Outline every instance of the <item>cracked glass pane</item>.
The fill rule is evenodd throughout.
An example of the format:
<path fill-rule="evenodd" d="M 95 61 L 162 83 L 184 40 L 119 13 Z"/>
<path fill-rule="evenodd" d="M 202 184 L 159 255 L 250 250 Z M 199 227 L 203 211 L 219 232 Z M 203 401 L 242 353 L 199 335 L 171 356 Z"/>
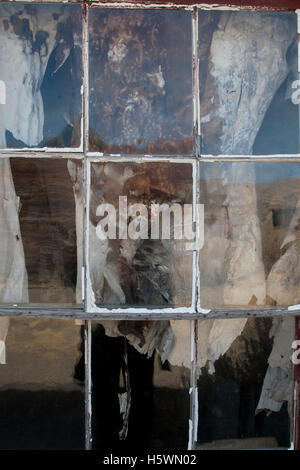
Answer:
<path fill-rule="evenodd" d="M 191 349 L 190 347 L 190 322 L 181 320 L 173 321 L 109 321 L 93 322 L 92 333 L 93 431 L 93 449 L 103 451 L 113 448 L 120 451 L 145 451 L 149 449 L 162 449 L 187 450 L 189 435 Z M 84 357 L 80 360 L 82 381 L 84 376 Z"/>
<path fill-rule="evenodd" d="M 261 307 L 286 307 L 300 303 L 300 272 L 299 268 L 300 244 L 299 223 L 300 211 L 300 164 L 291 162 L 228 162 L 210 163 L 200 163 L 200 200 L 204 207 L 204 242 L 200 254 L 200 307 L 209 308 L 240 307 L 253 309 Z"/>
<path fill-rule="evenodd" d="M 110 163 L 92 162 L 91 167 L 91 179 L 89 225 L 89 250 L 88 309 L 97 311 L 98 307 L 113 306 L 190 307 L 192 302 L 193 264 L 193 203 L 192 164 L 177 164 L 164 162 L 156 163 L 134 162 Z"/>
<path fill-rule="evenodd" d="M 0 68 L 0 148 L 28 148 L 32 147 L 77 148 L 81 146 L 81 97 L 82 69 L 81 59 L 82 31 L 81 6 L 77 5 L 49 4 L 7 3 L 0 2 L 0 35 L 1 39 Z"/>
<path fill-rule="evenodd" d="M 55 159 L 55 155 L 52 159 L 19 158 L 0 159 L 1 191 L 0 208 L 0 304 L 53 304 L 68 305 L 81 303 L 81 272 L 78 268 L 82 262 L 82 206 L 81 181 L 82 165 L 80 160 Z"/>
<path fill-rule="evenodd" d="M 248 318 L 213 320 L 202 320 L 198 322 L 198 370 L 197 374 L 199 403 L 198 430 L 198 443 L 195 449 L 230 449 L 289 448 L 293 429 L 293 420 L 292 415 L 294 391 L 293 378 L 295 358 L 293 344 L 295 337 L 295 319 L 291 317 L 279 318 Z"/>
<path fill-rule="evenodd" d="M 298 73 L 297 17 L 295 13 L 289 13 L 242 11 L 199 11 L 199 42 L 201 122 L 202 143 L 201 154 L 216 154 L 241 155 L 292 154 L 299 153 L 299 93 L 300 83 Z"/>
<path fill-rule="evenodd" d="M 90 129 L 89 150 L 93 152 L 143 154 L 191 154 L 193 150 L 192 47 L 192 17 L 190 12 L 183 11 L 119 10 L 103 10 L 95 8 L 89 10 L 89 37 L 90 41 L 89 62 L 90 99 L 89 122 Z"/>
<path fill-rule="evenodd" d="M 79 353 L 80 337 L 80 328 L 71 320 L 15 318 L 8 319 L 3 317 L 0 320 L 0 335 L 6 328 L 6 362 L 4 355 L 0 354 L 0 449 L 5 450 L 27 450 L 84 449 L 85 424 L 84 389 L 74 376 Z"/>

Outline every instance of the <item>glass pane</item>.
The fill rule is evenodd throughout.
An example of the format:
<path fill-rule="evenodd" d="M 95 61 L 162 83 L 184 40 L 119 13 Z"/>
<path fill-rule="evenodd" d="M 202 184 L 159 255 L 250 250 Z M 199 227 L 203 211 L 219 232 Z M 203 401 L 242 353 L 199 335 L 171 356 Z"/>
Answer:
<path fill-rule="evenodd" d="M 240 307 L 257 308 L 267 306 L 285 307 L 300 303 L 299 239 L 300 179 L 300 163 L 258 162 L 220 162 L 218 163 L 201 163 L 200 168 L 200 199 L 204 207 L 204 244 L 200 251 L 201 307 L 213 308 L 230 307 Z"/>
<path fill-rule="evenodd" d="M 198 449 L 229 449 L 290 448 L 293 425 L 292 411 L 293 403 L 293 380 L 292 345 L 295 335 L 295 318 L 275 318 L 219 320 L 202 320 L 198 322 L 198 382 L 199 406 Z"/>
<path fill-rule="evenodd" d="M 84 449 L 84 420 L 85 416 L 84 405 L 84 388 L 74 379 L 75 369 L 79 354 L 80 336 L 80 330 L 73 321 L 40 319 L 11 318 L 8 330 L 6 345 L 6 365 L 0 359 L 0 446 L 2 450 L 44 450 L 67 449 Z M 2 317 L 0 323 L 0 332 L 4 326 Z"/>
<path fill-rule="evenodd" d="M 193 223 L 192 204 L 193 200 L 192 164 L 148 163 L 107 163 L 93 162 L 91 167 L 90 215 L 89 232 L 89 290 L 88 295 L 89 309 L 97 311 L 97 307 L 127 306 L 190 307 L 192 299 Z"/>
<path fill-rule="evenodd" d="M 191 13 L 186 11 L 104 10 L 94 8 L 89 10 L 89 31 L 90 43 L 89 60 L 90 100 L 89 123 L 90 127 L 89 150 L 108 153 L 155 154 L 191 154 L 193 149 L 192 137 L 193 131 L 192 68 L 192 54 Z"/>
<path fill-rule="evenodd" d="M 100 323 L 94 323 L 92 333 L 92 369 L 93 391 L 93 449 L 105 451 L 112 448 L 119 451 L 143 452 L 152 449 L 187 450 L 189 434 L 190 343 L 190 321 L 177 321 L 155 321 L 151 322 L 137 321 L 105 321 Z"/>
<path fill-rule="evenodd" d="M 201 110 L 202 154 L 254 155 L 299 153 L 299 88 L 298 65 L 297 18 L 295 13 L 256 12 L 250 11 L 231 12 L 227 11 L 199 11 L 200 100 Z"/>
<path fill-rule="evenodd" d="M 0 63 L 0 148 L 55 147 L 79 147 L 81 143 L 81 90 L 82 75 L 81 54 L 82 32 L 81 5 L 22 4 L 0 3 L 0 34 L 1 40 Z"/>
<path fill-rule="evenodd" d="M 0 160 L 0 175 L 2 192 L 0 202 L 0 303 L 33 304 L 70 304 L 81 303 L 82 228 L 82 205 L 81 182 L 82 165 L 80 160 L 52 159 L 11 158 Z"/>

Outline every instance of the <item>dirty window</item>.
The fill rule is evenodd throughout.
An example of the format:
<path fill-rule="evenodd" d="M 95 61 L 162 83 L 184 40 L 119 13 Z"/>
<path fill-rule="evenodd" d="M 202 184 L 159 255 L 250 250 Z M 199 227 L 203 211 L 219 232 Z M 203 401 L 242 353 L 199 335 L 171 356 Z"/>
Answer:
<path fill-rule="evenodd" d="M 84 390 L 77 376 L 78 363 L 80 358 L 80 327 L 67 320 L 16 318 L 7 319 L 0 318 L 0 338 L 4 330 L 8 330 L 5 356 L 0 353 L 0 410 L 1 416 L 0 425 L 1 449 L 10 450 L 25 450 L 84 449 L 85 421 L 84 396 Z"/>
<path fill-rule="evenodd" d="M 89 85 L 90 89 L 89 98 L 89 150 L 107 153 L 154 154 L 162 155 L 191 154 L 193 150 L 192 48 L 192 14 L 186 11 L 112 10 L 91 9 L 89 13 Z"/>
<path fill-rule="evenodd" d="M 201 154 L 246 155 L 295 154 L 299 153 L 299 126 L 298 59 L 297 18 L 294 13 L 286 13 L 243 11 L 237 12 L 231 11 L 199 11 L 199 60 L 202 145 Z"/>
<path fill-rule="evenodd" d="M 88 247 L 89 251 L 89 273 L 91 289 L 88 293 L 88 308 L 92 310 L 102 306 L 136 306 L 140 305 L 152 307 L 192 307 L 193 275 L 193 253 L 195 246 L 193 203 L 192 165 L 185 163 L 132 163 L 108 163 L 92 162 L 90 170 L 90 207 Z"/>
<path fill-rule="evenodd" d="M 295 318 L 273 318 L 221 320 L 198 321 L 198 352 L 197 381 L 199 406 L 198 411 L 198 438 L 196 446 L 197 450 L 212 449 L 267 449 L 290 448 L 293 437 L 293 363 L 291 359 L 293 351 L 291 347 L 295 336 Z"/>
<path fill-rule="evenodd" d="M 189 436 L 190 378 L 191 369 L 190 354 L 190 321 L 174 321 L 157 321 L 143 322 L 135 321 L 105 322 L 101 325 L 92 323 L 92 370 L 94 410 L 93 423 L 94 448 L 104 451 L 109 448 L 114 448 L 120 451 L 129 450 L 133 452 L 151 449 L 187 449 Z"/>
<path fill-rule="evenodd" d="M 78 225 L 82 218 L 82 206 L 79 200 L 75 206 L 76 195 L 81 192 L 81 181 L 82 165 L 81 160 L 28 158 L 9 158 L 0 160 L 2 190 L 0 223 L 1 289 L 1 304 L 44 304 L 74 305 L 81 302 L 81 287 L 76 290 L 76 286 L 80 284 L 77 273 L 78 259 L 82 261 L 82 235 L 78 230 Z"/>
<path fill-rule="evenodd" d="M 286 162 L 225 162 L 213 163 L 205 162 L 200 164 L 199 192 L 201 202 L 204 206 L 204 243 L 199 256 L 201 282 L 200 301 L 202 307 L 228 308 L 232 307 L 239 308 L 247 307 L 256 308 L 277 306 L 284 307 L 300 303 L 299 292 L 298 252 L 299 238 L 300 163 Z"/>
<path fill-rule="evenodd" d="M 81 53 L 82 43 L 82 30 L 81 7 L 77 5 L 48 4 L 50 5 L 17 3 L 0 3 L 0 28 L 1 40 L 0 63 L 1 99 L 0 148 L 79 148 L 81 144 L 81 99 L 82 67 Z"/>

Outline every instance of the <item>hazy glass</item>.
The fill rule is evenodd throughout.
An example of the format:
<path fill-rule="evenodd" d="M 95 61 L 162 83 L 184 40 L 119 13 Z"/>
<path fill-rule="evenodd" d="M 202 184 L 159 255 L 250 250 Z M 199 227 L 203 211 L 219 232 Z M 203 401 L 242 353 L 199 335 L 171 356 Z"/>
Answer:
<path fill-rule="evenodd" d="M 299 265 L 300 245 L 299 219 L 300 215 L 300 163 L 276 162 L 200 163 L 200 200 L 204 207 L 204 243 L 200 253 L 200 302 L 202 307 L 242 307 L 257 308 L 267 306 L 276 306 L 285 307 L 300 303 L 299 291 L 300 279 Z"/>
<path fill-rule="evenodd" d="M 81 58 L 82 36 L 82 11 L 80 5 L 12 3 L 0 3 L 0 40 L 1 44 L 0 59 L 0 148 L 61 147 L 79 147 L 81 142 L 81 95 L 82 71 Z"/>
<path fill-rule="evenodd" d="M 288 154 L 299 153 L 299 93 L 297 27 L 296 13 L 240 11 L 199 11 L 199 37 L 201 128 L 202 139 L 201 154 L 251 155 L 256 154 Z"/>
<path fill-rule="evenodd" d="M 193 131 L 192 68 L 192 16 L 190 12 L 183 11 L 119 10 L 103 10 L 94 8 L 89 10 L 89 81 L 90 91 L 89 126 L 90 124 L 89 150 L 108 153 L 155 154 L 191 154 L 193 149 L 192 137 Z"/>
<path fill-rule="evenodd" d="M 147 306 L 174 307 L 191 306 L 193 243 L 188 237 L 194 235 L 188 231 L 192 228 L 192 164 L 148 163 L 108 163 L 92 162 L 91 168 L 90 214 L 89 233 L 89 286 L 93 289 L 88 295 L 91 308 L 110 306 Z"/>
<path fill-rule="evenodd" d="M 198 321 L 198 396 L 199 400 L 198 433 L 198 442 L 197 449 L 229 449 L 290 448 L 292 424 L 293 388 L 294 365 L 291 360 L 293 351 L 292 346 L 295 336 L 295 318 L 279 318 L 204 320 Z"/>
<path fill-rule="evenodd" d="M 93 416 L 93 449 L 104 451 L 111 447 L 121 452 L 138 450 L 142 452 L 152 449 L 186 450 L 188 445 L 189 430 L 190 396 L 189 392 L 190 382 L 190 321 L 157 321 L 153 322 L 133 321 L 112 321 L 93 326 L 92 341 Z M 119 337 L 115 337 L 117 332 Z"/>
<path fill-rule="evenodd" d="M 17 318 L 11 318 L 6 339 L 6 364 L 0 363 L 0 433 L 1 439 L 0 446 L 2 450 L 51 450 L 84 449 L 85 422 L 84 399 L 84 389 L 74 377 L 76 366 L 79 356 L 80 334 L 79 328 L 72 320 L 60 320 Z M 4 327 L 3 318 L 0 318 L 0 334 Z"/>
<path fill-rule="evenodd" d="M 81 281 L 82 245 L 82 213 L 81 174 L 82 166 L 80 160 L 56 159 L 41 159 L 21 158 L 1 159 L 0 164 L 1 191 L 0 208 L 0 303 L 8 304 L 57 304 L 61 305 L 81 303 Z"/>

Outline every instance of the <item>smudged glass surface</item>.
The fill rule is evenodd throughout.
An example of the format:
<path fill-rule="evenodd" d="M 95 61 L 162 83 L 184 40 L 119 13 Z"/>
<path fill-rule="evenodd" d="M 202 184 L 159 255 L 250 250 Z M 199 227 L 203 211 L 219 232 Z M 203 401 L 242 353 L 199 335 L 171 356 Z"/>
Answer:
<path fill-rule="evenodd" d="M 66 320 L 15 318 L 11 317 L 6 338 L 6 364 L 0 363 L 0 449 L 5 450 L 72 450 L 84 449 L 84 421 L 85 417 L 84 404 L 84 389 L 74 377 L 75 370 L 79 355 L 80 335 L 80 327 L 75 325 L 74 321 Z M 5 326 L 4 321 L 9 320 L 2 317 L 0 321 L 1 338 Z"/>
<path fill-rule="evenodd" d="M 219 320 L 204 320 L 198 322 L 198 394 L 199 398 L 198 439 L 196 450 L 210 449 L 274 449 L 290 447 L 293 424 L 291 417 L 293 398 L 293 365 L 291 358 L 293 351 L 291 346 L 295 336 L 295 318 L 274 318 Z"/>
<path fill-rule="evenodd" d="M 69 305 L 81 302 L 81 294 L 76 296 L 76 284 L 81 283 L 77 278 L 77 270 L 82 258 L 82 246 L 80 225 L 81 217 L 81 203 L 75 204 L 75 196 L 81 192 L 81 160 L 51 159 L 12 158 L 0 160 L 1 188 L 0 223 L 1 295 L 0 300 L 1 304 L 50 304 Z"/>
<path fill-rule="evenodd" d="M 90 129 L 89 150 L 108 153 L 155 154 L 191 154 L 193 150 L 192 137 L 193 131 L 192 68 L 192 54 L 191 13 L 183 11 L 119 10 L 102 10 L 94 8 L 89 10 L 89 38 L 90 42 L 89 61 L 90 100 L 89 121 Z"/>
<path fill-rule="evenodd" d="M 105 321 L 101 325 L 94 323 L 92 331 L 93 428 L 93 449 L 104 451 L 112 448 L 121 452 L 138 450 L 142 452 L 151 449 L 160 449 L 185 450 L 188 444 L 189 434 L 189 409 L 190 397 L 189 393 L 190 381 L 190 321 L 158 321 L 154 322 L 134 321 Z"/>
<path fill-rule="evenodd" d="M 89 272 L 91 291 L 88 295 L 90 301 L 94 297 L 90 307 L 135 306 L 190 307 L 192 299 L 192 274 L 193 244 L 190 239 L 185 238 L 191 225 L 185 222 L 184 214 L 191 215 L 192 203 L 192 164 L 148 163 L 107 163 L 93 162 L 91 167 L 90 217 L 89 226 Z M 151 218 L 154 213 L 154 219 L 159 226 L 157 232 Z M 170 229 L 169 233 L 163 232 L 161 228 Z M 174 238 L 179 236 L 181 231 L 182 239 Z M 175 204 L 177 211 L 172 212 Z M 107 210 L 105 204 L 110 204 Z"/>
<path fill-rule="evenodd" d="M 200 253 L 200 299 L 201 307 L 214 308 L 247 306 L 252 309 L 267 306 L 285 307 L 300 303 L 299 291 L 300 279 L 299 262 L 300 250 L 299 224 L 300 210 L 300 163 L 258 162 L 254 163 L 240 162 L 200 163 L 200 201 L 204 206 L 204 243 Z"/>
<path fill-rule="evenodd" d="M 297 18 L 295 13 L 256 12 L 244 11 L 239 12 L 199 11 L 199 59 L 202 145 L 201 154 L 255 155 L 299 153 L 299 98 L 298 67 Z"/>
<path fill-rule="evenodd" d="M 0 67 L 0 148 L 28 148 L 32 147 L 77 148 L 81 142 L 81 95 L 80 91 L 82 80 L 81 52 L 82 44 L 82 11 L 80 5 L 38 4 L 19 3 L 15 4 L 2 2 L 0 6 L 0 36 L 1 40 Z"/>

